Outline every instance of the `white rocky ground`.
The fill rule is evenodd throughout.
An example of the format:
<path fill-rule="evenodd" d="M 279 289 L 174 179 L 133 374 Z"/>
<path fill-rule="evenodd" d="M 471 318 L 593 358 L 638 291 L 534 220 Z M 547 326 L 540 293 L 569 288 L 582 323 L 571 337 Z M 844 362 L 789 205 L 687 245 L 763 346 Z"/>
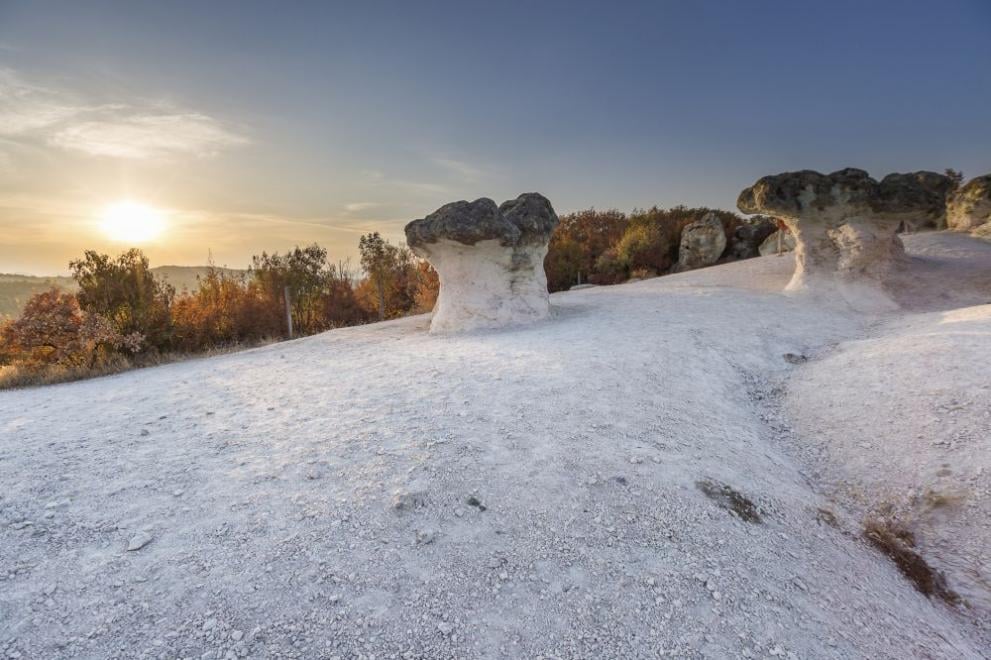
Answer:
<path fill-rule="evenodd" d="M 981 658 L 989 647 L 986 570 L 988 530 L 988 333 L 991 295 L 991 245 L 957 234 L 907 236 L 912 265 L 897 296 L 910 309 L 876 318 L 779 292 L 791 276 L 792 258 L 773 256 L 634 284 L 554 295 L 554 318 L 526 328 L 448 336 L 428 336 L 426 316 L 344 330 L 251 351 L 59 386 L 0 394 L 0 657 L 41 658 L 357 658 L 590 657 Z M 957 609 L 920 595 L 889 560 L 860 539 L 860 517 L 877 502 L 930 486 L 960 494 L 959 508 L 925 542 L 972 606 Z M 761 522 L 748 522 L 703 493 L 698 482 L 726 484 L 755 502 Z M 833 527 L 819 509 L 836 514 Z"/>

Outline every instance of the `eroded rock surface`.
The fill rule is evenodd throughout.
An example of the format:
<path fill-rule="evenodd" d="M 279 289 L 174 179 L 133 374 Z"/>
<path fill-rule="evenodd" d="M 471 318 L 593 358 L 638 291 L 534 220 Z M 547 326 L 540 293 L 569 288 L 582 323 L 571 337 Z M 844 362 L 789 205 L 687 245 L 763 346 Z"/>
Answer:
<path fill-rule="evenodd" d="M 765 213 L 781 218 L 795 239 L 796 270 L 786 290 L 838 294 L 858 309 L 873 310 L 897 307 L 884 288 L 886 277 L 904 253 L 896 233 L 907 223 L 938 222 L 944 212 L 945 191 L 949 189 L 948 177 L 930 172 L 888 175 L 879 183 L 861 169 L 847 168 L 827 175 L 808 170 L 763 177 L 740 194 L 737 207 L 745 213 Z"/>
<path fill-rule="evenodd" d="M 686 226 L 682 231 L 678 255 L 676 270 L 681 271 L 689 270 L 713 265 L 719 260 L 727 246 L 727 237 L 722 223 L 715 213 L 709 212 L 699 219 Z"/>
<path fill-rule="evenodd" d="M 980 236 L 991 238 L 991 173 L 973 179 L 949 196 L 947 204 L 947 215 L 948 227 L 955 230 L 972 232 Z"/>
<path fill-rule="evenodd" d="M 780 230 L 776 230 L 765 239 L 761 244 L 759 248 L 759 252 L 760 256 L 783 254 L 794 250 L 796 245 L 794 235 L 789 232 Z"/>
<path fill-rule="evenodd" d="M 549 300 L 543 264 L 549 238 L 559 219 L 548 199 L 537 193 L 525 193 L 498 206 L 491 199 L 483 198 L 471 202 L 461 201 L 448 204 L 422 219 L 411 221 L 405 228 L 407 243 L 414 253 L 428 260 L 437 271 L 440 279 L 440 289 L 431 324 L 431 333 L 501 327 L 540 320 L 549 316 Z"/>
<path fill-rule="evenodd" d="M 750 218 L 745 218 L 735 229 L 729 240 L 729 254 L 732 258 L 737 260 L 757 257 L 761 255 L 760 249 L 767 238 L 776 232 L 777 226 L 774 219 L 766 216 L 758 215 Z"/>
<path fill-rule="evenodd" d="M 945 175 L 929 171 L 919 171 L 910 173 L 893 173 L 886 176 L 879 182 L 879 194 L 883 202 L 890 205 L 889 212 L 901 212 L 903 229 L 910 231 L 921 229 L 945 229 L 947 197 L 953 189 L 953 181 Z"/>

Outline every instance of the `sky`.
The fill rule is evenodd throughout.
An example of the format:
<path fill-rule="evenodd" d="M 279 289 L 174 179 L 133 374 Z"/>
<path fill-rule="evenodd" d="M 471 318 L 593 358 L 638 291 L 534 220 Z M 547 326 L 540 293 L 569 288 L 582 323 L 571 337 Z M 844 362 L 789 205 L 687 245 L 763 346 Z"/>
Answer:
<path fill-rule="evenodd" d="M 580 209 L 691 205 L 734 209 L 737 193 L 762 175 L 790 170 L 860 167 L 879 177 L 894 171 L 960 169 L 968 177 L 991 172 L 991 0 L 896 1 L 726 0 L 627 2 L 472 2 L 185 2 L 0 0 L 0 272 L 59 274 L 86 249 L 117 253 L 130 245 L 102 228 L 105 208 L 128 199 L 160 211 L 166 229 L 140 246 L 155 264 L 246 266 L 252 254 L 318 242 L 336 259 L 356 258 L 359 236 L 371 230 L 401 242 L 403 225 L 453 200 L 490 197 L 499 202 L 531 190 L 548 195 L 559 214 Z"/>

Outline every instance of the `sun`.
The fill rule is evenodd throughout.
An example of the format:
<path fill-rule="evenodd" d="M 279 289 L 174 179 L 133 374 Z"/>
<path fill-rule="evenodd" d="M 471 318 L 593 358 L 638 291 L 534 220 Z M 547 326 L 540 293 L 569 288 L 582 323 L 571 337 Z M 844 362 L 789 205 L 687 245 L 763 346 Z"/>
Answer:
<path fill-rule="evenodd" d="M 105 207 L 100 214 L 100 227 L 107 237 L 114 241 L 133 244 L 145 243 L 159 237 L 166 228 L 165 213 L 159 209 L 137 202 L 129 200 L 121 200 Z"/>

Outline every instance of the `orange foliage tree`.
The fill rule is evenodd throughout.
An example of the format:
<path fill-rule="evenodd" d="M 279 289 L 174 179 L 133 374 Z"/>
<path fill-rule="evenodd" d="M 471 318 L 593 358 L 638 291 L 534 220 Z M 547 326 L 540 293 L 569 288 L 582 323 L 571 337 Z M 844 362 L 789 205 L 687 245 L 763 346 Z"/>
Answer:
<path fill-rule="evenodd" d="M 135 353 L 142 348 L 143 336 L 136 332 L 122 334 L 103 316 L 82 310 L 75 295 L 54 288 L 30 297 L 19 319 L 5 325 L 0 332 L 7 360 L 30 369 L 39 369 L 49 366 L 94 367 L 111 353 L 123 350 Z"/>

